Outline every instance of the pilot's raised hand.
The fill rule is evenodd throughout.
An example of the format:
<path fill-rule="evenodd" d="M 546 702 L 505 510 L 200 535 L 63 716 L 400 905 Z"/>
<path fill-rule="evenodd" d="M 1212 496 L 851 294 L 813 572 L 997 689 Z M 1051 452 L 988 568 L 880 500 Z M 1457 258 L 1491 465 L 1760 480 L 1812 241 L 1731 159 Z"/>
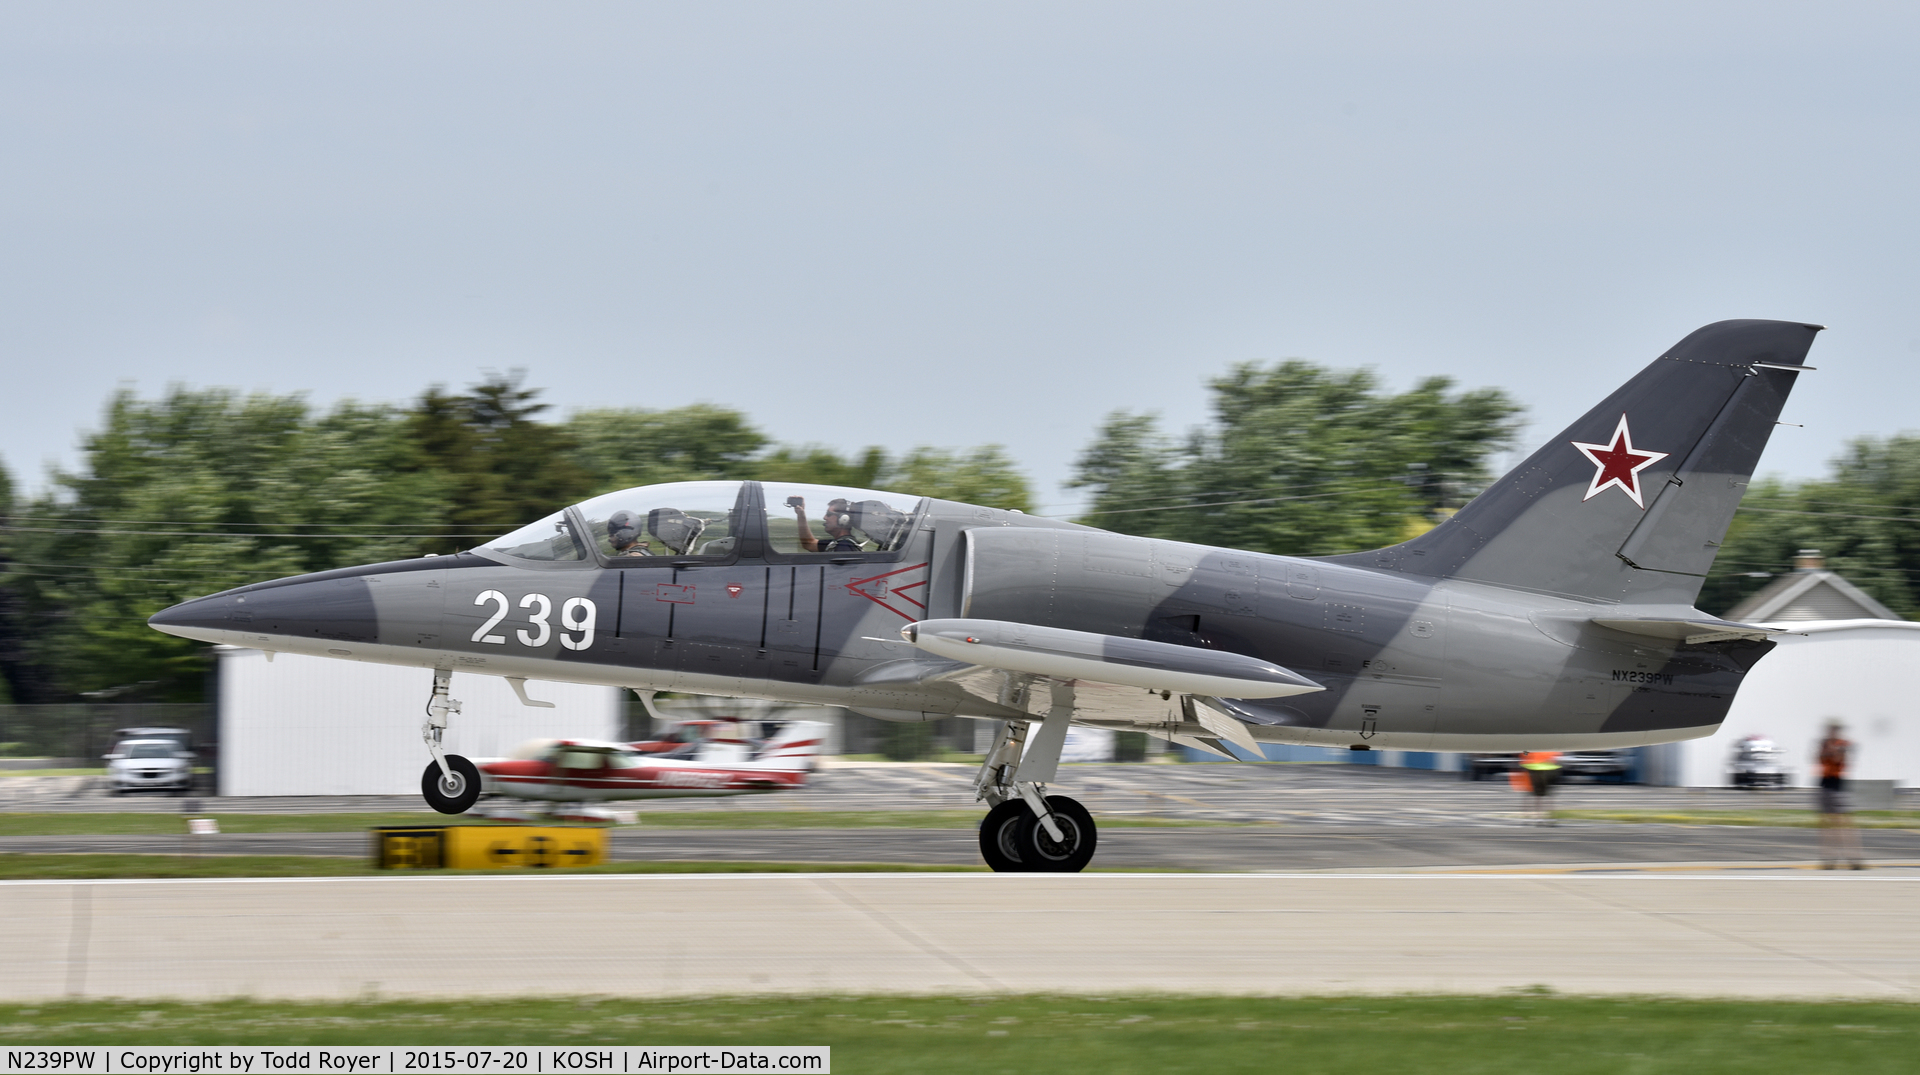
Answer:
<path fill-rule="evenodd" d="M 818 543 L 812 532 L 806 513 L 805 497 L 795 495 L 787 497 L 785 504 L 795 511 L 797 523 L 797 534 L 800 550 L 808 552 L 818 551 Z"/>

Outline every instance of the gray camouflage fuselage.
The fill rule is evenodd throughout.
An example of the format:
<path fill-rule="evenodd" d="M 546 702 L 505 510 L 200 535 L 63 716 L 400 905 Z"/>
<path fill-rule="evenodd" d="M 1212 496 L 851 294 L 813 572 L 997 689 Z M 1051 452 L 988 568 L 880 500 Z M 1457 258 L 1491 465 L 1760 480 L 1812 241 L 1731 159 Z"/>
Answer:
<path fill-rule="evenodd" d="M 1135 537 L 956 502 L 922 499 L 901 547 L 883 553 L 776 552 L 766 533 L 768 512 L 755 482 L 738 485 L 740 529 L 726 557 L 534 563 L 486 550 L 280 579 L 187 602 L 154 616 L 154 627 L 186 637 L 252 648 L 504 676 L 844 705 L 885 719 L 1032 718 L 1048 707 L 1035 676 L 932 656 L 899 639 L 902 625 L 935 618 L 1001 621 L 1244 654 L 1284 667 L 1326 689 L 1269 700 L 1204 699 L 1266 742 L 1425 750 L 1510 750 L 1629 746 L 1707 735 L 1721 722 L 1747 670 L 1774 645 L 1759 632 L 1707 618 L 1691 606 L 1816 329 L 1786 322 L 1721 322 L 1693 334 L 1448 521 L 1420 538 L 1374 553 L 1307 560 Z M 1081 680 L 1074 701 L 1077 722 L 1216 741 L 1173 694 Z"/>

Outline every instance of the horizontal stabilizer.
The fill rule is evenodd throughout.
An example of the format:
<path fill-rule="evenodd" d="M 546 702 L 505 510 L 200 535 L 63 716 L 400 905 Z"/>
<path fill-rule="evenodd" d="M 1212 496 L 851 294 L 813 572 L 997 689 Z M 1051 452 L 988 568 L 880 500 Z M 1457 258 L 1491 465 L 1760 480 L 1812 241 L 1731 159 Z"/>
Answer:
<path fill-rule="evenodd" d="M 1762 640 L 1772 635 L 1782 633 L 1782 629 L 1764 627 L 1704 616 L 1693 618 L 1594 618 L 1590 621 L 1599 626 L 1632 634 L 1668 640 L 1676 640 L 1691 644 L 1735 640 Z"/>
<path fill-rule="evenodd" d="M 1283 667 L 1249 656 L 1171 644 L 995 620 L 940 619 L 923 621 L 903 627 L 900 634 L 908 642 L 929 653 L 973 665 L 1065 679 L 1081 679 L 1164 692 L 1233 698 L 1275 698 L 1324 690 L 1322 686 Z"/>

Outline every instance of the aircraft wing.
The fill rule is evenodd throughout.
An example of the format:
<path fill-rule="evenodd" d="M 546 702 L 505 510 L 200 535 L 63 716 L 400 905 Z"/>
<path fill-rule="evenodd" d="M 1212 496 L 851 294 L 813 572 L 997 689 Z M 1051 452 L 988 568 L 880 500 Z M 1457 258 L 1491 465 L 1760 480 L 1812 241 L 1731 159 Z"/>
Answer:
<path fill-rule="evenodd" d="M 994 620 L 946 619 L 921 621 L 901 629 L 902 638 L 932 656 L 895 662 L 874 671 L 886 678 L 945 681 L 979 698 L 1025 710 L 1024 692 L 1037 680 L 1072 680 L 1075 685 L 1076 721 L 1088 725 L 1142 729 L 1179 743 L 1233 757 L 1223 744 L 1232 742 L 1257 755 L 1260 749 L 1245 725 L 1212 700 L 1216 698 L 1275 698 L 1324 690 L 1322 686 L 1279 665 L 1243 655 L 1156 642 Z"/>
<path fill-rule="evenodd" d="M 1324 690 L 1320 685 L 1276 664 L 1244 655 L 1157 642 L 1004 621 L 971 619 L 923 620 L 902 628 L 902 638 L 926 652 L 965 664 L 1061 679 L 1096 682 L 1156 692 L 1242 698 L 1274 698 Z"/>

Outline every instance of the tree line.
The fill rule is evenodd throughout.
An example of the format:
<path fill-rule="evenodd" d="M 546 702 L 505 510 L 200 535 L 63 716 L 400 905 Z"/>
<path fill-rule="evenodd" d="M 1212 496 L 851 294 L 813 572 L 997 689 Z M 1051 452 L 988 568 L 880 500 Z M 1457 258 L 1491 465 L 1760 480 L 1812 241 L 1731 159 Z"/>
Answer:
<path fill-rule="evenodd" d="M 597 493 L 651 483 L 705 479 L 760 479 L 883 488 L 892 485 L 942 497 L 1031 511 L 1030 485 L 998 445 L 962 450 L 870 447 L 846 457 L 828 447 L 776 445 L 739 412 L 706 404 L 670 409 L 593 409 L 545 422 L 548 406 L 516 377 L 493 377 L 460 393 L 436 385 L 406 407 L 347 402 L 321 412 L 299 395 L 240 394 L 224 389 L 175 389 L 155 400 L 120 391 L 108 401 L 100 428 L 83 439 L 80 467 L 53 473 L 45 495 L 17 501 L 10 478 L 0 470 L 0 702 L 38 704 L 92 699 L 151 702 L 200 701 L 209 667 L 206 646 L 149 630 L 145 618 L 172 603 L 263 579 L 468 548 Z"/>
<path fill-rule="evenodd" d="M 44 494 L 20 499 L 0 469 L 0 702 L 42 703 L 94 699 L 156 702 L 201 700 L 208 667 L 206 647 L 147 629 L 146 617 L 177 601 L 268 578 L 471 547 L 578 500 L 619 488 L 678 480 L 759 479 L 877 488 L 1034 512 L 1031 484 L 1003 449 L 777 444 L 740 412 L 718 406 L 583 409 L 559 420 L 517 376 L 493 376 L 460 392 L 436 385 L 405 406 L 348 402 L 318 410 L 300 396 L 179 388 L 153 399 L 116 392 L 72 471 L 55 471 Z M 1373 373 L 1291 362 L 1239 364 L 1211 382 L 1212 414 L 1202 426 L 1174 435 L 1150 413 L 1121 411 L 1107 417 L 1077 461 L 1070 485 L 1088 498 L 1078 521 L 1115 531 L 1281 554 L 1328 555 L 1390 545 L 1430 527 L 1491 482 L 1490 461 L 1514 443 L 1521 409 L 1500 389 L 1458 390 L 1443 376 L 1391 393 Z M 1835 568 L 1904 616 L 1920 611 L 1920 545 L 1910 524 L 1920 510 L 1920 438 L 1861 439 L 1817 482 L 1758 482 L 1748 494 L 1701 599 L 1701 608 L 1720 613 L 1782 571 L 1800 548 L 1820 548 Z"/>

